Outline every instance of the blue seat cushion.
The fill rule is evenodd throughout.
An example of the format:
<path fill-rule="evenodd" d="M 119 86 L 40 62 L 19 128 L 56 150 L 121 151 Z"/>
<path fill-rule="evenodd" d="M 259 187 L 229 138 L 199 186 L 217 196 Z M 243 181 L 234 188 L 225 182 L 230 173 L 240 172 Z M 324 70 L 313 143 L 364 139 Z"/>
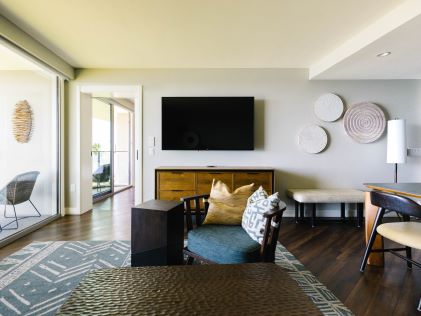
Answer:
<path fill-rule="evenodd" d="M 204 225 L 188 232 L 188 250 L 200 256 L 205 259 L 222 264 L 231 264 L 257 262 L 260 258 L 260 244 L 252 239 L 250 237 L 241 226 L 215 225 Z"/>

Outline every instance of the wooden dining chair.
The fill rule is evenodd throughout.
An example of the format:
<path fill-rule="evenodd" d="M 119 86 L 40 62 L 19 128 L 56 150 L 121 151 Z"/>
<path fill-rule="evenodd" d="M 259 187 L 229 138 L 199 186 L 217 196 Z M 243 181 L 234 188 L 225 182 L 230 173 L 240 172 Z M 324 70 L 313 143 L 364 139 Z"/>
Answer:
<path fill-rule="evenodd" d="M 258 262 L 273 262 L 275 258 L 275 251 L 280 229 L 280 225 L 283 213 L 287 207 L 282 201 L 277 209 L 273 210 L 264 214 L 266 222 L 262 245 L 251 238 L 242 227 L 241 225 L 202 225 L 207 213 L 209 206 L 208 200 L 209 194 L 186 197 L 181 199 L 184 204 L 186 223 L 188 234 L 188 243 L 183 252 L 188 256 L 187 264 L 192 264 L 195 259 L 207 263 L 219 263 L 228 264 Z"/>
<path fill-rule="evenodd" d="M 410 199 L 399 195 L 376 191 L 370 193 L 372 204 L 379 207 L 362 262 L 359 271 L 364 272 L 370 252 L 389 252 L 407 261 L 407 266 L 409 270 L 414 265 L 421 268 L 421 263 L 412 260 L 412 248 L 421 249 L 421 222 L 410 221 L 412 217 L 421 218 L 421 205 Z M 386 238 L 404 246 L 399 248 L 390 248 L 372 249 L 377 233 Z M 382 223 L 383 218 L 386 213 L 392 211 L 401 214 L 403 221 L 400 222 Z M 397 252 L 406 251 L 406 257 Z"/>

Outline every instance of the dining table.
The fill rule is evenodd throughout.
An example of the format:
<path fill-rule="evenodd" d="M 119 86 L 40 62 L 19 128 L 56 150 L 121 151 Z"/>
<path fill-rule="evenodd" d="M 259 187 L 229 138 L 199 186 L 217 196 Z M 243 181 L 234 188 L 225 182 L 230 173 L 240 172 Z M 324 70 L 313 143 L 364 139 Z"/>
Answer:
<path fill-rule="evenodd" d="M 365 192 L 365 235 L 366 243 L 368 242 L 374 223 L 377 213 L 379 208 L 371 203 L 370 193 L 372 189 L 373 190 L 395 194 L 407 197 L 416 200 L 421 198 L 421 183 L 366 183 L 364 184 L 369 190 Z M 384 266 L 384 252 L 377 252 L 375 253 L 371 253 L 367 262 L 369 265 L 380 266 Z M 373 249 L 378 249 L 383 248 L 383 237 L 378 234 L 374 243 Z"/>

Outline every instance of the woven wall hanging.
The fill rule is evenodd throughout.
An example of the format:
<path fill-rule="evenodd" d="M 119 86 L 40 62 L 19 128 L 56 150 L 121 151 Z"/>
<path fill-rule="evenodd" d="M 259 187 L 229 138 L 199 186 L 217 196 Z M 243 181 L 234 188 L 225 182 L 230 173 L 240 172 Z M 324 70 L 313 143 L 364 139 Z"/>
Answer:
<path fill-rule="evenodd" d="M 21 143 L 25 143 L 29 142 L 31 136 L 33 125 L 33 115 L 32 110 L 30 106 L 26 100 L 18 102 L 15 106 L 12 123 L 13 123 L 13 134 L 17 142 Z"/>
<path fill-rule="evenodd" d="M 375 141 L 381 137 L 385 130 L 386 126 L 386 120 L 384 112 L 375 104 L 367 102 L 363 102 L 354 105 L 349 108 L 345 114 L 344 119 L 344 127 L 347 134 L 355 141 L 361 143 L 370 143 Z"/>

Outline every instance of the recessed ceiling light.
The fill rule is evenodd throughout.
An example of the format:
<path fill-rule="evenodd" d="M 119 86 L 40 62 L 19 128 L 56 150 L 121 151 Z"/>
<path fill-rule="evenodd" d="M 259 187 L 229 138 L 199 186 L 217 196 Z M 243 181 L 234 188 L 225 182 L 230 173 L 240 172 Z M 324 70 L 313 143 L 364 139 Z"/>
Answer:
<path fill-rule="evenodd" d="M 385 57 L 390 55 L 392 53 L 390 52 L 382 52 L 384 53 L 380 53 L 375 56 L 379 57 Z"/>

